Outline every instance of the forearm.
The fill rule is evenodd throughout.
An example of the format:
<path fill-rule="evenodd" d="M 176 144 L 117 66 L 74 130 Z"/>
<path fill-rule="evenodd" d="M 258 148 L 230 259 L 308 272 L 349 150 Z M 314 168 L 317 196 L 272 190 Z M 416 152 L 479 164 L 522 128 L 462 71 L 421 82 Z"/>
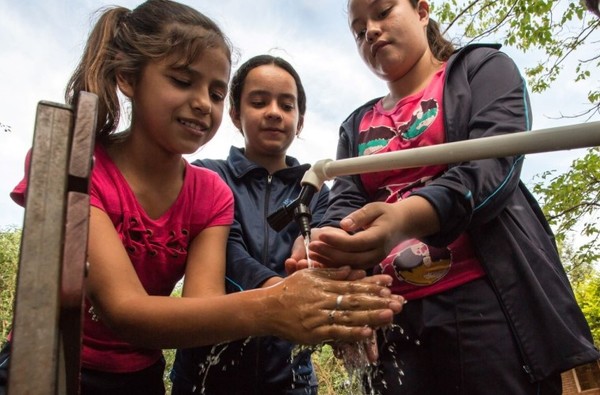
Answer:
<path fill-rule="evenodd" d="M 139 346 L 149 348 L 182 348 L 202 346 L 254 336 L 266 335 L 273 330 L 267 325 L 270 321 L 265 315 L 274 308 L 269 291 L 257 290 L 223 296 L 196 298 L 185 298 L 150 296 L 143 296 L 121 301 L 106 311 L 99 309 L 98 313 L 103 321 L 124 340 Z M 130 306 L 137 306 L 133 310 Z"/>
<path fill-rule="evenodd" d="M 158 348 L 185 348 L 206 345 L 253 336 L 274 335 L 299 344 L 315 344 L 334 338 L 343 341 L 357 341 L 371 336 L 375 328 L 390 325 L 394 314 L 401 310 L 403 302 L 399 296 L 392 295 L 387 286 L 391 280 L 388 275 L 361 279 L 363 274 L 346 268 L 333 270 L 302 270 L 269 287 L 227 295 L 203 298 L 182 298 L 145 296 L 141 294 L 115 300 L 105 306 L 91 299 L 101 319 L 125 340 L 140 346 Z M 330 315 L 332 310 L 339 311 L 338 322 Z M 338 302 L 338 295 L 343 295 L 343 303 Z"/>

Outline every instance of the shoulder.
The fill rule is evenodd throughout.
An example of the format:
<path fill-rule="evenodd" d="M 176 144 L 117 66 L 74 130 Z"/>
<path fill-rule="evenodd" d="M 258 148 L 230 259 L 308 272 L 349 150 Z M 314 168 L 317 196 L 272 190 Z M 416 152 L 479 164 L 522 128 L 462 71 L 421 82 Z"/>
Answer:
<path fill-rule="evenodd" d="M 213 171 L 221 172 L 227 169 L 227 161 L 222 159 L 197 159 L 191 163 L 195 167 L 199 167 L 209 169 Z"/>
<path fill-rule="evenodd" d="M 455 69 L 461 65 L 469 70 L 475 70 L 481 65 L 488 62 L 489 60 L 503 58 L 512 62 L 512 59 L 507 54 L 500 50 L 501 48 L 501 44 L 471 44 L 457 49 L 451 56 L 448 61 L 448 69 Z"/>
<path fill-rule="evenodd" d="M 185 184 L 187 192 L 194 203 L 198 205 L 207 204 L 210 206 L 215 204 L 227 206 L 233 205 L 233 194 L 230 188 L 218 173 L 210 169 L 193 165 L 188 163 L 186 169 Z"/>
<path fill-rule="evenodd" d="M 186 167 L 186 178 L 189 178 L 190 182 L 202 185 L 203 183 L 207 188 L 211 185 L 218 187 L 222 185 L 226 185 L 219 173 L 216 170 L 218 167 L 213 168 L 208 166 L 198 166 L 195 160 L 194 165 L 188 163 Z"/>
<path fill-rule="evenodd" d="M 94 149 L 92 175 L 91 179 L 92 190 L 96 187 L 98 193 L 105 194 L 109 191 L 118 190 L 122 185 L 125 182 L 119 170 L 112 161 L 104 147 L 100 144 L 96 144 Z"/>

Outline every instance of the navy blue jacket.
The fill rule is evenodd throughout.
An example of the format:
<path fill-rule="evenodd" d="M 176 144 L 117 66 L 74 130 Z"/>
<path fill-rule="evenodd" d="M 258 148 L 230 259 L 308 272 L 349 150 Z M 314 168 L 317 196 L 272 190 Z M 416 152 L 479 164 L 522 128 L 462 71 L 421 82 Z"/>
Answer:
<path fill-rule="evenodd" d="M 519 346 L 524 363 L 522 367 L 533 381 L 600 358 L 598 351 L 594 346 L 588 325 L 576 302 L 568 279 L 559 258 L 553 234 L 537 202 L 519 178 L 524 156 L 519 156 L 450 164 L 444 175 L 414 193 L 427 199 L 437 211 L 441 226 L 439 232 L 422 239 L 426 243 L 441 247 L 447 245 L 463 232 L 468 232 L 481 262 L 500 302 Z M 526 85 L 513 61 L 499 50 L 500 46 L 470 45 L 456 52 L 448 61 L 443 101 L 446 142 L 452 142 L 531 130 L 531 111 Z M 348 213 L 366 204 L 369 200 L 358 176 L 337 177 L 331 189 L 329 209 L 321 226 L 337 224 Z M 358 124 L 377 99 L 365 104 L 352 113 L 341 125 L 337 159 L 358 156 L 356 140 Z"/>
<path fill-rule="evenodd" d="M 258 288 L 268 279 L 275 276 L 285 277 L 284 260 L 289 257 L 293 243 L 300 234 L 298 225 L 293 221 L 278 233 L 267 224 L 267 216 L 298 197 L 301 189 L 300 180 L 310 165 L 302 165 L 293 157 L 285 157 L 288 167 L 270 175 L 266 169 L 247 159 L 242 148 L 231 147 L 227 160 L 197 160 L 192 163 L 217 172 L 233 191 L 235 200 L 235 214 L 227 245 L 227 293 Z M 211 346 L 178 351 L 171 376 L 175 382 L 205 381 L 206 394 L 250 394 L 283 393 L 292 389 L 292 384 L 299 391 L 305 391 L 306 386 L 316 386 L 316 378 L 313 371 L 309 352 L 299 353 L 290 365 L 290 353 L 294 345 L 286 341 L 273 337 L 263 337 L 245 341 L 228 343 L 220 355 L 220 363 L 199 375 L 199 366 L 206 362 L 206 358 L 211 353 Z M 325 184 L 309 204 L 312 214 L 312 225 L 317 226 L 327 208 L 329 189 Z"/>

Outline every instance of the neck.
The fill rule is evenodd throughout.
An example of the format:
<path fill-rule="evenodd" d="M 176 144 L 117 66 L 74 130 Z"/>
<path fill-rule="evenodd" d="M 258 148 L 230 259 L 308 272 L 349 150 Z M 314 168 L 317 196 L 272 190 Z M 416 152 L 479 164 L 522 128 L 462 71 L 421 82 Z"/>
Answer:
<path fill-rule="evenodd" d="M 443 62 L 435 59 L 430 51 L 426 51 L 421 59 L 405 75 L 398 79 L 393 81 L 388 81 L 389 94 L 384 98 L 383 102 L 384 108 L 389 109 L 393 108 L 399 100 L 403 98 L 419 92 L 429 85 L 433 76 L 442 67 Z"/>
<path fill-rule="evenodd" d="M 110 144 L 107 149 L 113 161 L 125 176 L 129 175 L 130 177 L 148 184 L 162 185 L 169 184 L 169 181 L 180 180 L 182 177 L 184 166 L 181 155 L 177 154 L 171 154 L 159 149 L 155 145 L 150 145 L 143 139 L 136 139 L 135 134 L 129 134 L 124 138 L 116 141 Z"/>
<path fill-rule="evenodd" d="M 275 155 L 271 156 L 265 155 L 258 155 L 251 152 L 246 149 L 244 153 L 247 158 L 253 162 L 263 167 L 271 174 L 275 173 L 277 171 L 288 167 L 285 160 L 285 154 L 281 155 Z"/>
<path fill-rule="evenodd" d="M 142 141 L 137 141 L 131 135 L 122 140 L 115 142 L 107 147 L 110 157 L 118 168 L 148 216 L 155 219 L 160 218 L 175 202 L 182 188 L 185 168 L 185 163 L 181 155 L 168 153 Z"/>

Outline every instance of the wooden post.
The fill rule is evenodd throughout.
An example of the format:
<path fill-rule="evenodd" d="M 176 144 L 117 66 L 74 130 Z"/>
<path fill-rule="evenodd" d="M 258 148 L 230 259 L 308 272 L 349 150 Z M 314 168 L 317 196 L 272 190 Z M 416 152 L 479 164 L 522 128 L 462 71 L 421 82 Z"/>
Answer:
<path fill-rule="evenodd" d="M 81 332 L 81 308 L 83 299 L 83 276 L 86 259 L 89 209 L 88 189 L 97 106 L 97 96 L 84 92 L 78 97 L 75 119 L 71 107 L 43 101 L 38 104 L 30 166 L 18 273 L 8 385 L 9 395 L 78 394 Z"/>

